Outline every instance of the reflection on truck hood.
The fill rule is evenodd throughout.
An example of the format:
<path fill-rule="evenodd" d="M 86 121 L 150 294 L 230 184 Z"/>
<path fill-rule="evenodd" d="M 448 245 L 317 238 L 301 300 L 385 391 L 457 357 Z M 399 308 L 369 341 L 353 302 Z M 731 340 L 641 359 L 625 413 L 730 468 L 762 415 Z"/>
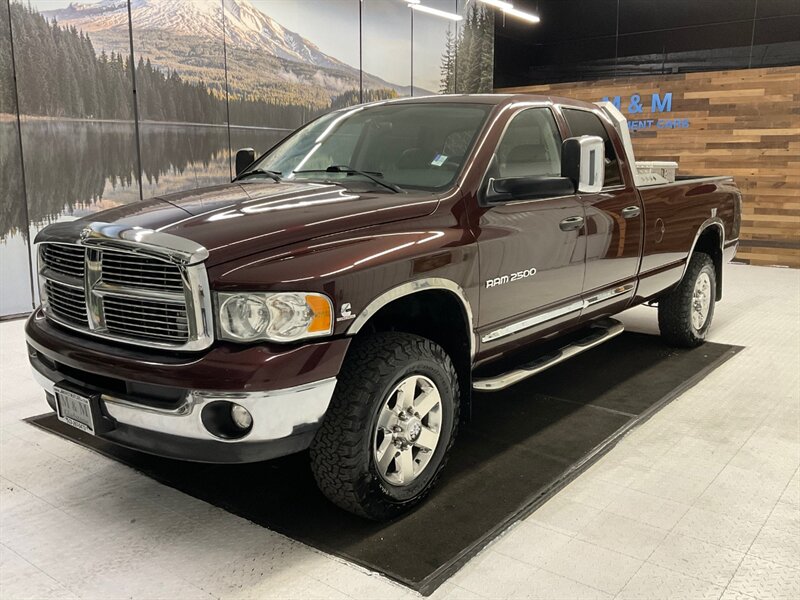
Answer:
<path fill-rule="evenodd" d="M 266 181 L 235 183 L 170 195 L 108 211 L 94 219 L 154 229 L 190 239 L 203 245 L 210 251 L 209 265 L 216 264 L 283 246 L 339 232 L 411 218 L 424 216 L 434 211 L 439 198 L 429 193 L 409 193 L 355 192 L 335 184 Z"/>

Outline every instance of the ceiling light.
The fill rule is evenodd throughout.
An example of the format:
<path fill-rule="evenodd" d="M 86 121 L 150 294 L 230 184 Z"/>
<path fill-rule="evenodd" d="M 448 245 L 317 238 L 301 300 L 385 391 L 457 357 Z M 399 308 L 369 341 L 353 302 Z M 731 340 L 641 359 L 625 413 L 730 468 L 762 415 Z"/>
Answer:
<path fill-rule="evenodd" d="M 506 10 L 513 10 L 513 6 L 510 2 L 506 2 L 502 0 L 478 0 L 484 3 L 501 9 L 505 11 Z"/>
<path fill-rule="evenodd" d="M 480 2 L 498 8 L 508 15 L 513 16 L 531 23 L 536 23 L 540 22 L 540 18 L 538 16 L 515 9 L 512 3 L 501 0 L 479 0 Z"/>
<path fill-rule="evenodd" d="M 415 10 L 427 13 L 444 18 L 455 21 L 459 21 L 463 20 L 463 16 L 453 13 L 451 13 L 433 8 L 420 4 L 413 4 L 413 3 L 408 6 L 414 10 Z"/>
<path fill-rule="evenodd" d="M 503 10 L 504 13 L 532 23 L 539 23 L 540 19 L 538 16 L 528 13 L 512 8 L 508 9 Z"/>

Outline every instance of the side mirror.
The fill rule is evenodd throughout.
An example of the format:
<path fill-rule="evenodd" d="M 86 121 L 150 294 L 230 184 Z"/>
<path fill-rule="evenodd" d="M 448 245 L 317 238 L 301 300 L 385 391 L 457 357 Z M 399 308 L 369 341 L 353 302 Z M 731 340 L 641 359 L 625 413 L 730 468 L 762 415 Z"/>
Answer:
<path fill-rule="evenodd" d="M 255 152 L 253 148 L 244 148 L 237 151 L 235 159 L 235 173 L 237 177 L 250 165 L 256 160 Z"/>
<path fill-rule="evenodd" d="M 529 200 L 571 195 L 575 193 L 575 186 L 569 178 L 548 176 L 531 176 L 527 177 L 515 177 L 499 179 L 490 178 L 486 193 L 486 199 L 489 203 L 511 200 Z"/>
<path fill-rule="evenodd" d="M 596 193 L 602 190 L 604 181 L 605 161 L 603 140 L 598 136 L 583 136 L 565 139 L 562 144 L 561 159 L 561 175 L 571 180 L 579 193 Z"/>

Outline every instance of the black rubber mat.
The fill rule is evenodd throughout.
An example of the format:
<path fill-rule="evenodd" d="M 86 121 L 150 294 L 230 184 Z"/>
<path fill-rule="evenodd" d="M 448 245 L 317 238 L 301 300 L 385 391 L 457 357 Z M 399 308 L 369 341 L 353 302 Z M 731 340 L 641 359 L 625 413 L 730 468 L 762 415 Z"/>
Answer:
<path fill-rule="evenodd" d="M 448 465 L 435 492 L 414 512 L 388 524 L 369 523 L 332 507 L 317 491 L 304 453 L 260 464 L 225 466 L 195 464 L 154 457 L 115 446 L 65 425 L 50 414 L 29 419 L 33 424 L 90 447 L 179 490 L 307 544 L 379 572 L 427 595 L 433 591 L 481 548 L 512 523 L 530 513 L 608 449 L 631 427 L 641 422 L 741 349 L 712 343 L 690 350 L 670 350 L 656 337 L 627 332 L 609 342 L 503 392 L 475 396 L 472 421 L 462 428 Z"/>

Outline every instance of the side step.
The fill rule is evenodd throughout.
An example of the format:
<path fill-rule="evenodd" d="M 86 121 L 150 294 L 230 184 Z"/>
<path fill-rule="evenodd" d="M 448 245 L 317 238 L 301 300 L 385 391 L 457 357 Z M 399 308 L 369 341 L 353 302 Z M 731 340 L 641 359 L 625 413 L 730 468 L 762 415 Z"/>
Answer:
<path fill-rule="evenodd" d="M 597 322 L 590 326 L 588 335 L 557 350 L 539 357 L 515 369 L 493 377 L 479 378 L 473 380 L 473 389 L 480 391 L 498 391 L 506 388 L 522 380 L 537 374 L 574 356 L 601 344 L 615 337 L 624 331 L 624 325 L 619 321 L 608 318 Z"/>

